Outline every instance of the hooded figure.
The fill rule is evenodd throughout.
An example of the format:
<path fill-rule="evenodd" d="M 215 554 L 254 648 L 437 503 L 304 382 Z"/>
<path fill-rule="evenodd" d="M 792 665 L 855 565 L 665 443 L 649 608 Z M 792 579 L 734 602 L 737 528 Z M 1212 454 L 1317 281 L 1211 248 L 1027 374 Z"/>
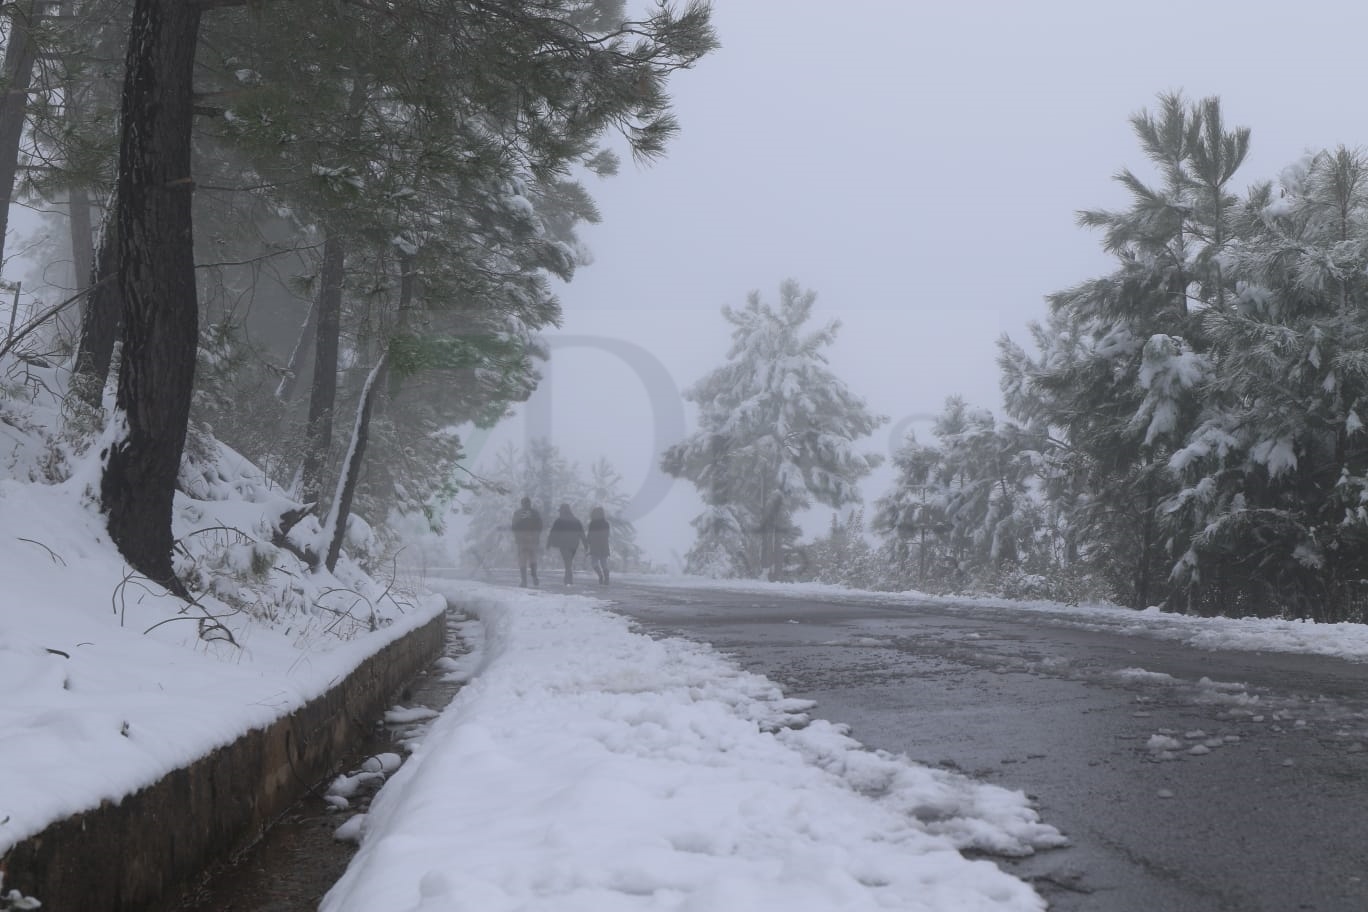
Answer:
<path fill-rule="evenodd" d="M 520 508 L 514 511 L 511 526 L 514 535 L 521 577 L 521 584 L 527 587 L 529 568 L 533 587 L 538 585 L 537 570 L 537 559 L 538 545 L 543 527 L 543 521 L 540 514 L 532 505 L 530 497 L 522 497 Z"/>
<path fill-rule="evenodd" d="M 592 510 L 586 538 L 591 564 L 598 575 L 600 585 L 607 585 L 609 581 L 608 559 L 610 551 L 609 546 L 610 527 L 602 507 L 596 507 Z"/>
<path fill-rule="evenodd" d="M 569 504 L 562 504 L 559 509 L 559 515 L 552 524 L 547 543 L 548 548 L 557 548 L 561 553 L 564 563 L 564 584 L 573 584 L 572 562 L 579 547 L 585 538 L 584 525 L 573 515 Z"/>

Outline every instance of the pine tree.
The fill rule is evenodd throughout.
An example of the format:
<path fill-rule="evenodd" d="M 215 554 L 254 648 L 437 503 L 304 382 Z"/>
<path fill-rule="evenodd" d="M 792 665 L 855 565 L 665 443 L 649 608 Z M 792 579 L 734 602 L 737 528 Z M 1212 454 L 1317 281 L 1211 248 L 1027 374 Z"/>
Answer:
<path fill-rule="evenodd" d="M 319 238 L 323 252 L 304 472 L 306 496 L 314 500 L 333 447 L 331 423 L 338 408 L 337 368 L 350 362 L 359 369 L 352 395 L 385 387 L 371 369 L 390 360 L 399 376 L 422 361 L 399 356 L 422 350 L 476 379 L 468 400 L 486 417 L 535 384 L 527 336 L 559 315 L 544 274 L 567 276 L 576 259 L 564 240 L 565 224 L 589 212 L 572 206 L 566 175 L 578 165 L 606 172 L 612 163 L 599 144 L 606 131 L 620 132 L 640 159 L 656 157 L 677 128 L 663 87 L 671 72 L 691 65 L 714 46 L 706 3 L 659 8 L 642 21 L 625 21 L 621 2 L 508 3 L 480 12 L 413 0 L 386 9 L 324 3 L 265 3 L 247 12 L 237 0 L 190 6 L 137 0 L 128 57 L 115 229 L 105 233 L 117 255 L 124 342 L 118 405 L 127 428 L 112 445 L 101 492 L 113 537 L 135 568 L 170 584 L 170 510 L 180 453 L 188 427 L 199 308 L 193 270 L 191 119 L 194 112 L 220 115 L 206 142 L 231 152 L 224 159 L 261 179 L 256 191 Z M 465 293 L 414 299 L 413 266 L 427 246 L 445 263 L 453 247 L 467 254 L 456 273 Z M 367 295 L 352 295 L 352 308 L 385 299 L 389 310 L 355 336 L 364 344 L 344 344 L 348 275 L 365 274 Z M 459 331 L 437 339 L 413 319 L 417 304 L 436 310 L 451 299 L 464 305 L 454 321 Z M 190 80 L 202 9 L 214 30 L 194 87 Z M 345 450 L 356 456 L 369 425 L 363 419 Z M 390 332 L 417 341 L 391 354 Z M 538 225 L 532 198 L 546 201 L 547 221 Z M 91 374 L 87 389 L 99 390 L 104 377 Z M 90 358 L 82 366 L 99 372 L 102 359 Z M 192 103 L 227 98 L 224 108 Z"/>
<path fill-rule="evenodd" d="M 742 309 L 722 308 L 723 317 L 735 327 L 726 363 L 697 382 L 684 396 L 699 405 L 699 431 L 662 454 L 662 468 L 667 474 L 688 479 L 697 486 L 708 509 L 693 522 L 698 537 L 685 562 L 688 571 L 727 576 L 783 576 L 789 550 L 800 534 L 793 517 L 815 502 L 834 508 L 860 501 L 858 482 L 880 461 L 877 455 L 859 454 L 852 445 L 883 423 L 828 369 L 824 349 L 834 343 L 839 323 L 833 322 L 815 331 L 806 330 L 816 296 L 789 279 L 781 283 L 778 305 L 770 307 L 753 291 Z"/>
<path fill-rule="evenodd" d="M 1226 312 L 1234 298 L 1235 280 L 1223 266 L 1230 257 L 1237 202 L 1226 190 L 1248 150 L 1248 129 L 1225 130 L 1216 98 L 1189 105 L 1178 95 L 1161 95 L 1158 114 L 1137 113 L 1131 122 L 1143 150 L 1159 171 L 1161 185 L 1152 188 L 1126 169 L 1116 177 L 1132 194 L 1132 206 L 1121 212 L 1088 211 L 1080 214 L 1080 225 L 1104 229 L 1104 247 L 1118 258 L 1117 271 L 1048 297 L 1051 312 L 1045 327 L 1032 327 L 1038 358 L 1004 338 L 999 358 L 1008 412 L 1041 441 L 1052 441 L 1050 491 L 1068 499 L 1053 502 L 1070 510 L 1067 521 L 1079 540 L 1093 543 L 1086 553 L 1131 605 L 1145 606 L 1166 596 L 1172 543 L 1187 535 L 1160 506 L 1177 484 L 1168 459 L 1198 422 L 1202 389 L 1213 367 L 1205 321 L 1209 314 Z"/>
<path fill-rule="evenodd" d="M 1271 184 L 1255 186 L 1245 208 L 1240 246 L 1230 266 L 1243 280 L 1234 308 L 1207 316 L 1218 368 L 1210 381 L 1203 420 L 1172 460 L 1184 483 L 1165 508 L 1194 530 L 1175 572 L 1193 610 L 1223 613 L 1283 612 L 1322 619 L 1342 619 L 1362 601 L 1361 581 L 1368 573 L 1368 511 L 1368 443 L 1359 414 L 1368 406 L 1368 332 L 1361 317 L 1368 300 L 1368 164 L 1361 153 L 1342 148 L 1316 155 L 1285 171 L 1276 195 Z"/>
<path fill-rule="evenodd" d="M 645 563 L 645 556 L 637 541 L 637 532 L 633 522 L 623 514 L 630 502 L 629 496 L 622 490 L 623 478 L 613 465 L 603 456 L 589 466 L 589 473 L 583 484 L 586 513 L 596 507 L 602 507 L 611 529 L 610 545 L 612 562 L 611 566 L 618 570 L 636 570 Z"/>
<path fill-rule="evenodd" d="M 1040 464 L 1032 436 L 1011 423 L 1001 425 L 989 410 L 970 408 L 961 397 L 951 396 L 933 425 L 936 446 L 921 446 L 910 436 L 894 457 L 900 474 L 893 490 L 880 499 L 876 522 L 896 563 L 916 572 L 908 580 L 920 588 L 958 590 L 976 581 L 992 581 L 1013 568 L 1045 569 L 1050 562 L 1049 533 L 1037 494 Z"/>
<path fill-rule="evenodd" d="M 621 514 L 630 500 L 621 489 L 622 476 L 604 456 L 593 462 L 587 475 L 546 438 L 533 440 L 524 452 L 509 442 L 496 453 L 488 465 L 482 468 L 462 507 L 468 518 L 464 550 L 467 565 L 480 572 L 516 566 L 516 555 L 509 529 L 512 515 L 524 495 L 531 498 L 548 529 L 562 503 L 568 503 L 580 519 L 586 522 L 591 508 L 602 506 L 612 527 L 611 548 L 615 568 L 630 570 L 646 562 L 632 523 Z"/>
<path fill-rule="evenodd" d="M 932 574 L 948 555 L 950 525 L 946 508 L 948 493 L 937 470 L 942 460 L 942 453 L 937 447 L 920 444 L 910 432 L 892 458 L 897 472 L 893 488 L 876 502 L 874 529 L 885 538 L 884 551 L 888 558 L 890 578 L 886 581 L 896 588 L 916 587 L 924 590 Z"/>

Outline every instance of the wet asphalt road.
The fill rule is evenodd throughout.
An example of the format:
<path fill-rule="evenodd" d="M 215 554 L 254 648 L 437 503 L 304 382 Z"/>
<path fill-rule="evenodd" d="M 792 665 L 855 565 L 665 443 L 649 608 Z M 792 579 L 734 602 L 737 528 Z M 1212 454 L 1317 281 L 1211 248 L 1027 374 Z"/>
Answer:
<path fill-rule="evenodd" d="M 1073 845 L 1020 861 L 999 861 L 1064 912 L 1368 912 L 1368 664 L 1278 653 L 1209 651 L 1155 638 L 1080 628 L 1066 617 L 980 607 L 895 606 L 850 598 L 832 600 L 616 584 L 609 590 L 575 586 L 587 594 L 606 596 L 647 631 L 706 641 L 782 685 L 788 695 L 817 701 L 813 715 L 848 724 L 859 741 L 1029 794 L 1045 820 L 1066 833 Z"/>

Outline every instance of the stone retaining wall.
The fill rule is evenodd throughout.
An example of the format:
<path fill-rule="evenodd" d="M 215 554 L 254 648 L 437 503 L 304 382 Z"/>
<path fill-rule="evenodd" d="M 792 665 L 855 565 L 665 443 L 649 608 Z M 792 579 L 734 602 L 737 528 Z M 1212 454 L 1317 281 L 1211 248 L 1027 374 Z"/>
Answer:
<path fill-rule="evenodd" d="M 447 620 L 441 614 L 425 626 L 386 646 L 330 691 L 264 729 L 258 729 L 115 804 L 111 802 L 59 822 L 13 847 L 0 862 L 6 892 L 14 888 L 43 902 L 42 912 L 121 912 L 146 909 L 173 898 L 211 863 L 224 860 L 256 839 L 267 826 L 309 790 L 331 774 L 348 746 L 364 737 L 404 685 L 443 652 Z"/>

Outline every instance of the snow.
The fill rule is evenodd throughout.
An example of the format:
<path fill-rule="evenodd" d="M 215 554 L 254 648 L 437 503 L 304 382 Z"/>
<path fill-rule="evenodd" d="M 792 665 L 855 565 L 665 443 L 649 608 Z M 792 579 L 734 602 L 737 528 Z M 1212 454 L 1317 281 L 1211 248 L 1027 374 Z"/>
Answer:
<path fill-rule="evenodd" d="M 709 648 L 676 638 L 657 640 L 631 630 L 628 621 L 592 599 L 452 582 L 442 591 L 480 619 L 480 632 L 468 662 L 477 672 L 377 796 L 362 824 L 350 817 L 338 838 L 362 837 L 359 853 L 320 907 L 326 912 L 373 910 L 682 910 L 1039 910 L 1045 905 L 1031 889 L 986 860 L 967 860 L 960 850 L 1019 855 L 1063 843 L 1059 833 L 1040 821 L 1022 794 L 914 764 L 904 758 L 865 749 L 838 724 L 807 718 L 808 702 L 787 699 L 773 682 L 740 669 Z"/>
<path fill-rule="evenodd" d="M 206 457 L 186 460 L 181 485 L 194 495 L 177 494 L 173 527 L 178 542 L 177 571 L 205 584 L 197 605 L 189 606 L 132 573 L 110 543 L 92 493 L 99 485 L 99 447 L 80 452 L 59 434 L 63 375 L 31 366 L 33 396 L 0 395 L 0 423 L 16 439 L 0 469 L 0 666 L 0 854 L 59 819 L 123 797 L 319 696 L 350 670 L 394 640 L 442 614 L 444 599 L 366 576 L 349 558 L 341 560 L 335 573 L 311 572 L 261 533 L 288 502 L 241 455 L 212 444 Z"/>
<path fill-rule="evenodd" d="M 327 800 L 338 812 L 337 838 L 360 842 L 357 857 L 323 903 L 325 911 L 565 910 L 1042 910 L 1040 896 L 982 855 L 1020 855 L 1061 844 L 1063 837 L 1036 814 L 1023 794 L 863 747 L 836 721 L 810 719 L 810 706 L 702 644 L 644 636 L 600 601 L 576 596 L 438 580 L 397 600 L 344 555 L 336 574 L 310 574 L 253 536 L 285 503 L 248 462 L 222 446 L 184 472 L 175 532 L 186 548 L 177 565 L 212 584 L 195 610 L 131 576 L 111 546 L 89 492 L 99 473 L 95 452 L 75 453 L 45 430 L 61 424 L 42 404 L 0 400 L 0 428 L 11 442 L 0 468 L 0 573 L 6 581 L 0 627 L 0 853 L 56 820 L 122 797 L 302 705 L 387 643 L 438 615 L 449 598 L 472 617 L 459 627 L 472 653 L 437 663 L 448 679 L 466 684 L 439 716 L 421 707 L 392 706 L 389 720 L 425 725 L 401 747 L 334 781 Z M 768 598 L 873 599 L 892 606 L 935 602 L 953 609 L 1013 612 L 1088 629 L 1175 640 L 1201 648 L 1300 652 L 1368 662 L 1368 626 L 1196 617 L 1088 605 L 858 592 L 835 586 L 651 577 L 653 584 L 750 591 Z M 1154 759 L 1215 751 L 1238 738 L 1193 731 L 1155 731 L 1147 746 Z M 1195 683 L 1202 698 L 1261 721 L 1264 708 L 1242 683 L 1202 679 Z M 1137 666 L 1114 671 L 1121 683 L 1162 685 L 1173 679 Z M 366 814 L 352 814 L 352 795 L 384 782 Z M 352 613 L 359 592 L 368 608 Z M 1274 723 L 1306 724 L 1273 714 Z"/>
<path fill-rule="evenodd" d="M 207 596 L 203 601 L 238 645 L 201 635 L 211 627 L 199 611 L 182 613 L 185 604 L 144 583 L 125 579 L 128 570 L 109 544 L 80 484 L 42 485 L 0 479 L 0 577 L 6 581 L 0 617 L 0 732 L 0 853 L 52 821 L 120 798 L 324 693 L 338 677 L 394 639 L 430 620 L 443 604 L 431 598 L 405 612 L 391 605 L 378 632 L 342 639 L 320 633 L 331 614 L 302 616 L 278 628 L 254 621 Z M 230 524 L 223 516 L 245 504 L 222 500 L 224 511 L 202 509 L 198 529 Z"/>

